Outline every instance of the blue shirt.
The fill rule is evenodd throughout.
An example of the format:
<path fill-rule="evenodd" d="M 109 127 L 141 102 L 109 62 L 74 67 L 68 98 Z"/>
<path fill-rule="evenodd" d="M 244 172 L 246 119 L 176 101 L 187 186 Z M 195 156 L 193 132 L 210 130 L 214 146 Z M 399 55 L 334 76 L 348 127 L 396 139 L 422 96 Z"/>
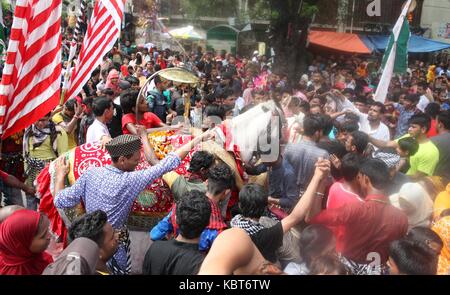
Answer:
<path fill-rule="evenodd" d="M 58 193 L 54 199 L 55 208 L 70 208 L 76 206 L 82 199 L 88 214 L 97 210 L 103 210 L 107 215 L 109 221 L 115 229 L 120 229 L 126 222 L 134 201 L 143 190 L 155 180 L 164 174 L 178 167 L 182 161 L 175 153 L 170 153 L 159 164 L 144 170 L 129 172 L 125 172 L 112 166 L 108 166 L 90 169 L 80 176 L 73 186 L 69 187 Z M 121 245 L 115 255 L 117 261 L 121 268 L 125 270 L 127 261 L 125 248 Z"/>
<path fill-rule="evenodd" d="M 396 138 L 398 138 L 404 135 L 408 132 L 409 127 L 409 123 L 408 123 L 411 117 L 416 114 L 420 113 L 421 112 L 417 109 L 411 110 L 406 110 L 404 106 L 399 104 L 395 104 L 395 108 L 399 111 L 399 115 L 395 137 Z"/>
<path fill-rule="evenodd" d="M 170 218 L 172 214 L 172 210 L 168 215 L 161 220 L 150 232 L 150 238 L 154 241 L 162 240 L 169 234 L 173 233 L 174 229 L 172 223 L 170 222 Z M 219 234 L 218 230 L 205 228 L 202 232 L 200 237 L 199 246 L 199 251 L 208 251 L 212 245 L 213 242 L 218 235 Z"/>

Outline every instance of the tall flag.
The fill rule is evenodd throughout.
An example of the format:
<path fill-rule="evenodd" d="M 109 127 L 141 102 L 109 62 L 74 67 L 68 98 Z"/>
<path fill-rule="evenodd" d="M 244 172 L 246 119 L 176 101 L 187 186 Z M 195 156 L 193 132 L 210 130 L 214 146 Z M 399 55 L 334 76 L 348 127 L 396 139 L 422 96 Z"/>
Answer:
<path fill-rule="evenodd" d="M 86 2 L 85 0 L 81 0 L 80 6 L 80 10 L 78 14 L 77 20 L 73 36 L 70 46 L 69 54 L 66 72 L 64 79 L 63 90 L 67 90 L 70 77 L 72 69 L 72 62 L 76 54 L 76 52 L 78 48 L 78 36 L 83 33 L 81 31 L 81 27 L 84 22 L 84 21 Z"/>
<path fill-rule="evenodd" d="M 51 111 L 59 103 L 61 76 L 61 45 L 62 41 L 61 30 L 61 18 L 62 0 L 48 0 L 44 1 L 28 0 L 18 0 L 16 4 L 7 53 L 0 89 L 0 134 L 5 138 L 29 126 Z"/>
<path fill-rule="evenodd" d="M 0 56 L 2 56 L 5 49 L 6 49 L 5 38 L 5 27 L 3 19 L 3 12 L 2 1 L 0 1 Z"/>
<path fill-rule="evenodd" d="M 386 98 L 391 80 L 394 73 L 402 73 L 406 72 L 408 63 L 408 46 L 410 35 L 409 24 L 407 18 L 408 13 L 411 6 L 412 0 L 408 0 L 405 5 L 400 16 L 395 25 L 391 34 L 383 59 L 382 64 L 383 72 L 374 97 L 375 100 L 384 103 Z"/>
<path fill-rule="evenodd" d="M 65 100 L 71 99 L 77 95 L 88 80 L 93 70 L 101 63 L 102 59 L 113 47 L 120 34 L 121 23 L 124 11 L 125 0 L 98 0 L 95 4 L 94 10 L 81 48 L 80 53 L 70 80 L 68 90 L 65 96 Z"/>

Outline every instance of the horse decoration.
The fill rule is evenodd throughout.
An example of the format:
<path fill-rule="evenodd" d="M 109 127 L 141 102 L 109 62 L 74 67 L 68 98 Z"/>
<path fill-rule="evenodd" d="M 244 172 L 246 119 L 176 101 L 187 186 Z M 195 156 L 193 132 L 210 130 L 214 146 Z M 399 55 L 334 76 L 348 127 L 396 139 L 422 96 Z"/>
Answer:
<path fill-rule="evenodd" d="M 273 118 L 281 112 L 274 102 L 267 102 L 251 109 L 246 113 L 225 122 L 215 128 L 216 136 L 216 142 L 212 141 L 204 142 L 194 148 L 175 171 L 181 175 L 186 174 L 191 157 L 194 152 L 201 149 L 209 152 L 215 155 L 216 159 L 225 163 L 235 172 L 236 189 L 233 194 L 228 207 L 232 207 L 237 201 L 237 194 L 246 181 L 243 164 L 251 159 L 255 152 L 267 153 L 267 146 L 271 144 L 273 150 L 269 153 L 278 152 L 279 129 L 274 122 Z M 168 213 L 173 204 L 173 197 L 169 187 L 161 177 L 150 185 L 138 196 L 133 205 L 128 222 L 129 226 L 149 229 Z M 67 233 L 67 227 L 75 217 L 84 214 L 82 203 L 74 208 L 62 211 L 55 208 L 53 203 L 55 172 L 55 160 L 44 168 L 37 178 L 38 188 L 38 195 L 41 199 L 39 211 L 46 213 L 51 222 L 50 231 L 61 241 L 66 241 Z M 69 151 L 63 155 L 69 162 L 69 173 L 66 179 L 66 186 L 71 186 L 86 171 L 92 167 L 101 167 L 111 164 L 111 159 L 107 151 L 103 150 L 99 143 L 81 145 Z M 149 141 L 158 157 L 162 159 L 167 153 L 180 147 L 192 139 L 191 135 L 176 134 L 173 130 L 168 132 L 157 132 L 149 135 Z M 141 151 L 141 160 L 136 170 L 146 169 L 150 167 Z"/>

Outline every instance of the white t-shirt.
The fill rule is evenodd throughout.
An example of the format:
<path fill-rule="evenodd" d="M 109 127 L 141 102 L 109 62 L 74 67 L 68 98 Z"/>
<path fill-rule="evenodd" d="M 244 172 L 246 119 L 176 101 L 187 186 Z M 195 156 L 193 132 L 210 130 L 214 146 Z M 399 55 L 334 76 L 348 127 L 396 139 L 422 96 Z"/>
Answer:
<path fill-rule="evenodd" d="M 417 108 L 423 112 L 425 112 L 425 108 L 427 107 L 430 102 L 428 98 L 424 95 L 423 94 L 420 98 L 420 99 L 417 105 Z"/>
<path fill-rule="evenodd" d="M 368 120 L 367 119 L 367 123 L 365 122 L 361 122 L 360 127 L 360 131 L 366 133 L 372 137 L 378 140 L 385 141 L 390 141 L 390 134 L 389 129 L 384 123 L 380 122 L 380 124 L 378 128 L 374 130 L 372 130 Z"/>
<path fill-rule="evenodd" d="M 86 138 L 86 143 L 91 143 L 100 141 L 103 136 L 111 137 L 111 136 L 108 129 L 106 125 L 99 121 L 100 120 L 95 119 L 92 125 L 88 127 Z"/>

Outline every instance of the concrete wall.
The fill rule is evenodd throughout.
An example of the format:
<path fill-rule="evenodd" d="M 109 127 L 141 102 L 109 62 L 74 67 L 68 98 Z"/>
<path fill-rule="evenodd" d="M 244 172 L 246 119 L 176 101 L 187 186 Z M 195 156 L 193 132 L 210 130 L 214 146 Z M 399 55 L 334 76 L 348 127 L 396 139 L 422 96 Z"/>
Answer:
<path fill-rule="evenodd" d="M 424 37 L 428 37 L 443 42 L 450 43 L 450 0 L 425 0 L 423 5 L 421 21 L 421 27 L 426 28 L 430 29 L 425 33 Z"/>

